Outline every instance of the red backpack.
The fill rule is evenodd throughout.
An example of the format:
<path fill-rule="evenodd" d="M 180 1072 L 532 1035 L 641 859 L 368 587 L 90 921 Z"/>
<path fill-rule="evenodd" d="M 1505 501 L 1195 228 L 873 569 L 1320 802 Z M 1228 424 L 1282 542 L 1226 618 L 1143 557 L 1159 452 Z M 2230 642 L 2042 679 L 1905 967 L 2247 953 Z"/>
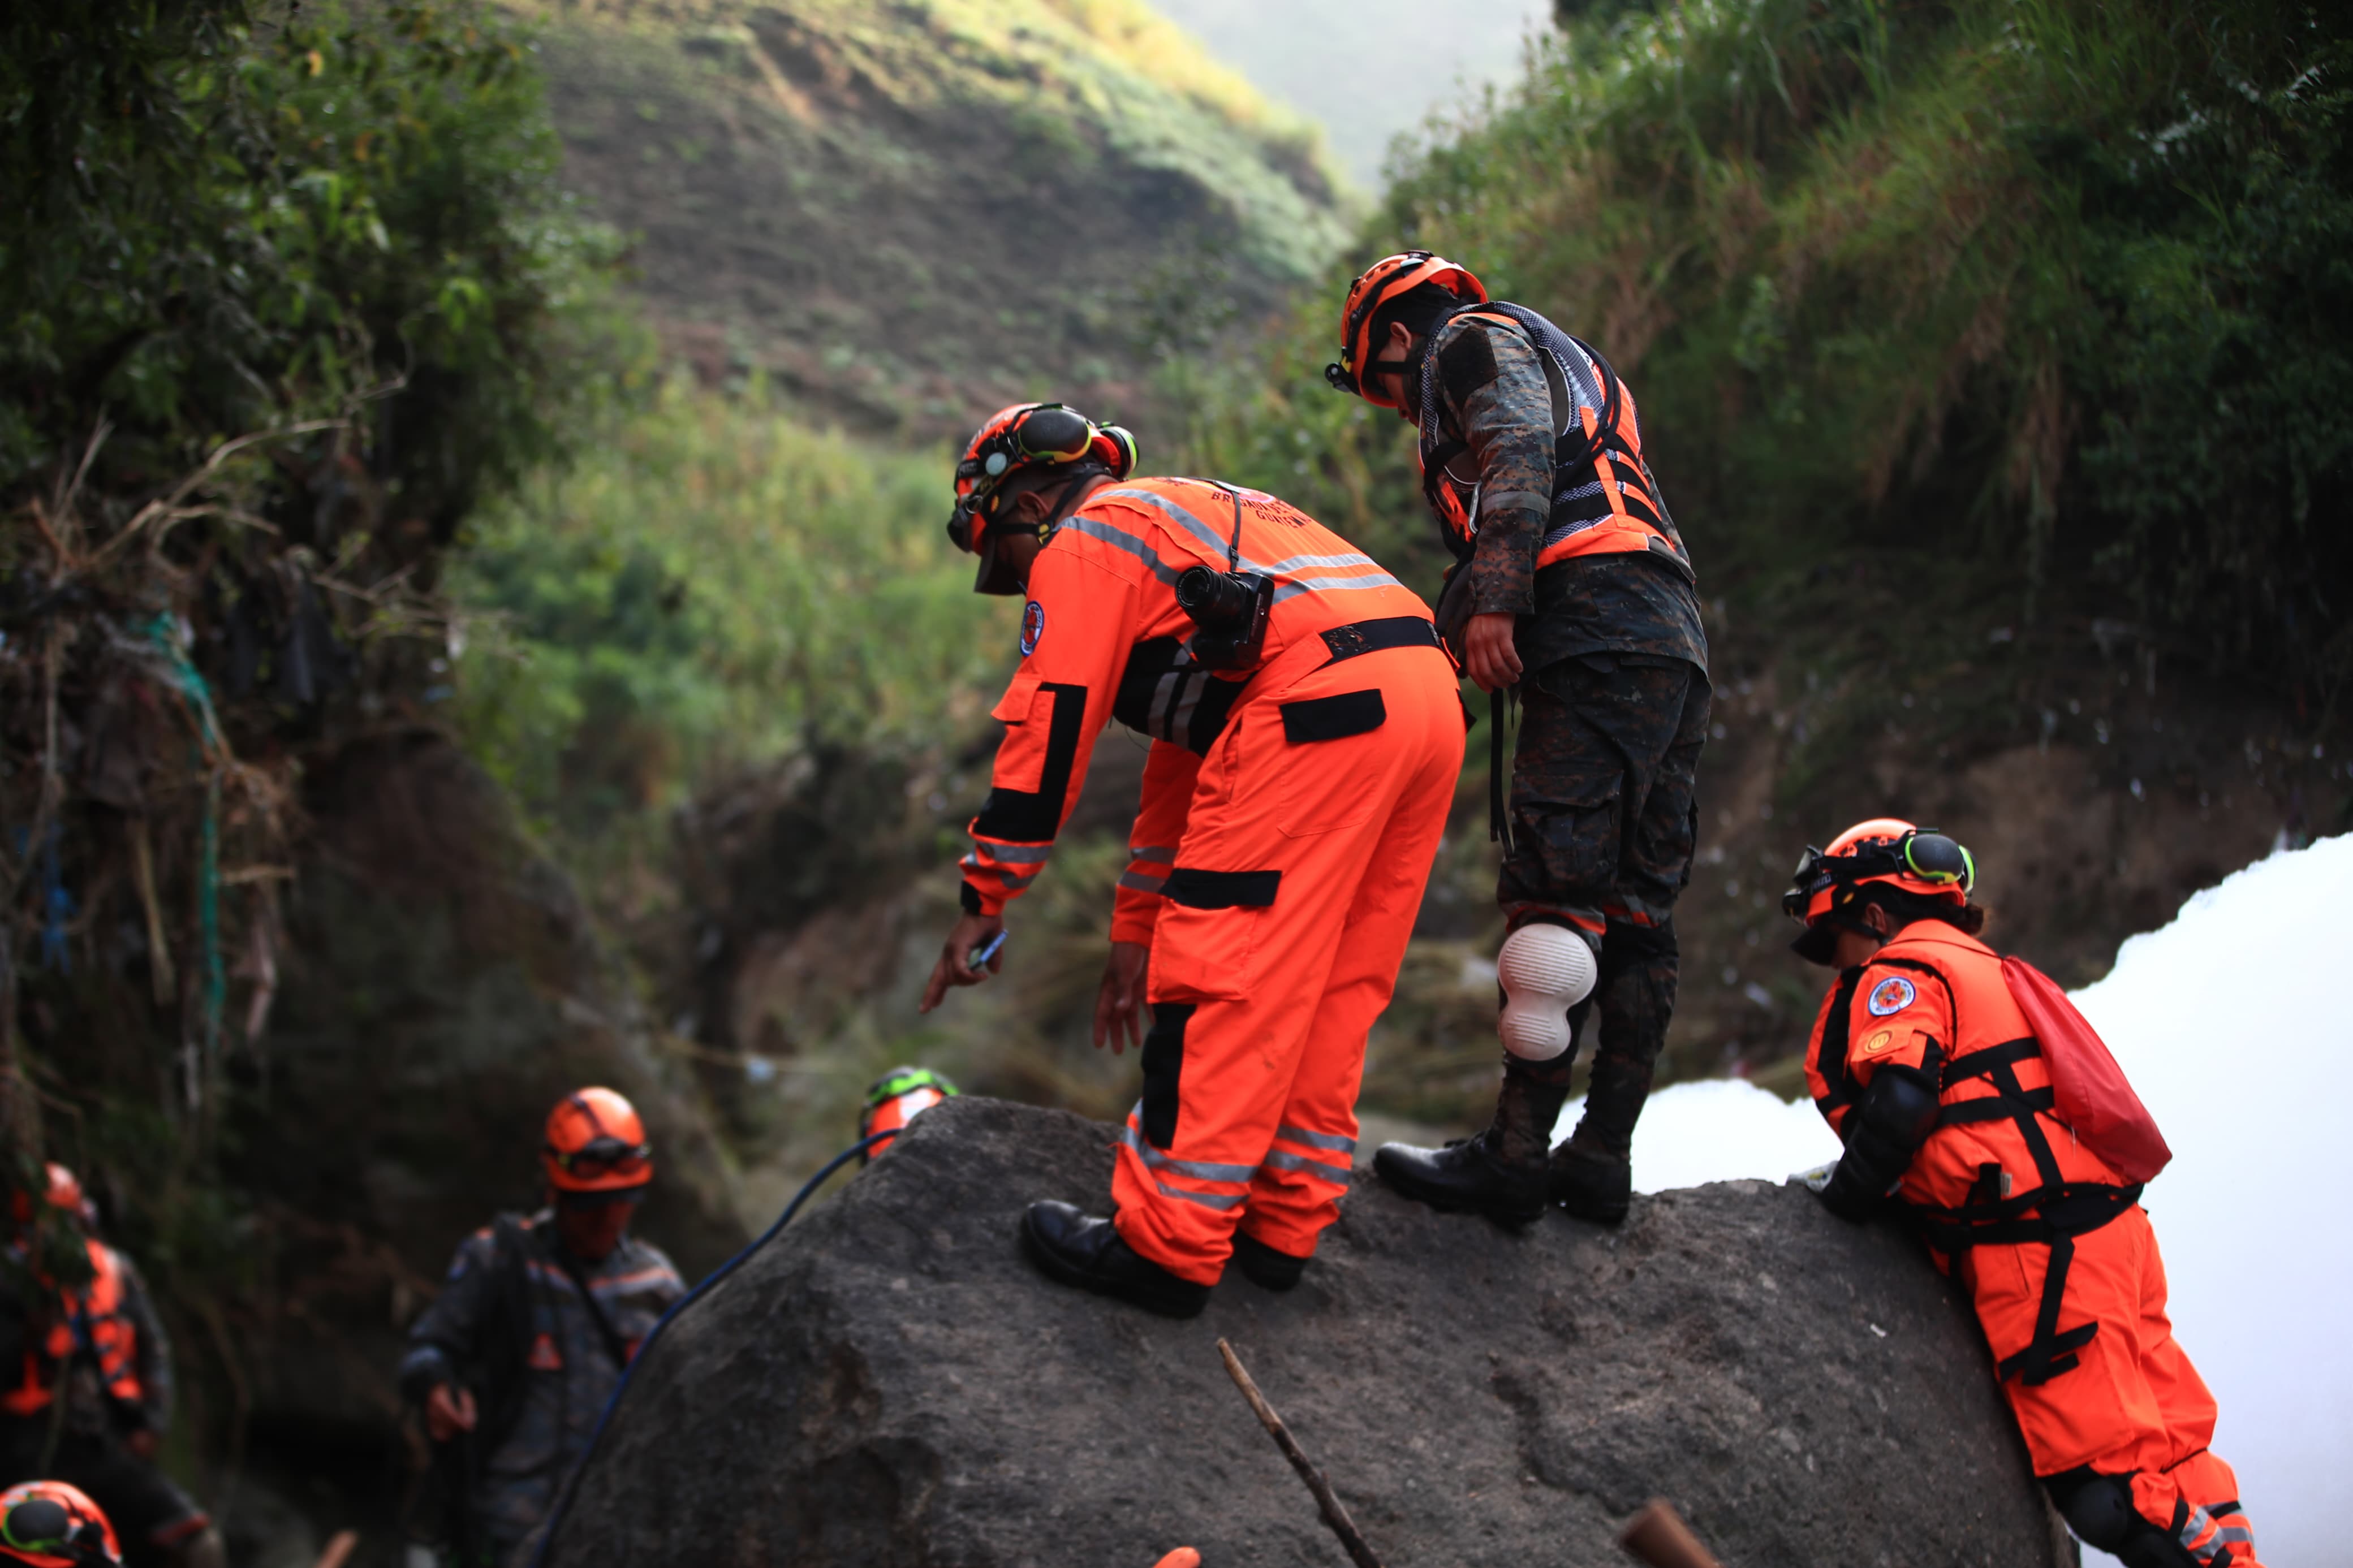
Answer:
<path fill-rule="evenodd" d="M 2000 961 L 2004 980 L 2039 1044 L 2054 1089 L 2053 1113 L 2074 1131 L 2079 1140 L 2128 1184 L 2147 1183 L 2165 1168 L 2173 1155 L 2154 1121 L 2097 1033 L 2054 982 L 2021 958 L 2007 955 Z"/>

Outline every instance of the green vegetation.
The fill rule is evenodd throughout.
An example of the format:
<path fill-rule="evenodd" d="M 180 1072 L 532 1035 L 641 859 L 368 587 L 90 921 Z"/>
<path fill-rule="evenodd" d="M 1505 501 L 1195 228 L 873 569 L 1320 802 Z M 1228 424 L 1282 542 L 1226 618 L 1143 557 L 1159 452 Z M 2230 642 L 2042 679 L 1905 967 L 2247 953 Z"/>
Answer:
<path fill-rule="evenodd" d="M 1011 608 L 971 594 L 971 564 L 944 537 L 945 453 L 901 455 L 863 446 L 772 403 L 761 389 L 730 401 L 674 384 L 571 467 L 541 474 L 474 523 L 450 585 L 475 615 L 461 667 L 464 723 L 478 753 L 527 809 L 582 854 L 630 831 L 652 831 L 667 810 L 729 775 L 823 746 L 904 753 L 974 726 L 1011 657 Z"/>
<path fill-rule="evenodd" d="M 0 179 L 14 220 L 0 236 L 0 1113 L 11 1177 L 22 1184 L 46 1152 L 73 1163 L 164 1295 L 184 1351 L 216 1350 L 192 1369 L 198 1442 L 220 1441 L 205 1397 L 248 1385 L 222 1313 L 241 1301 L 272 1313 L 269 1257 L 252 1236 L 257 1194 L 243 1184 L 235 1112 L 263 1078 L 266 1027 L 290 916 L 281 900 L 314 787 L 349 742 L 416 724 L 424 714 L 447 620 L 434 581 L 460 519 L 563 450 L 591 412 L 638 373 L 638 332 L 607 300 L 617 242 L 575 212 L 552 180 L 558 153 L 525 40 L 486 7 L 395 4 L 88 5 L 37 0 L 0 13 Z"/>
<path fill-rule="evenodd" d="M 633 233 L 643 295 L 666 337 L 709 384 L 739 384 L 754 372 L 867 427 L 959 434 L 989 404 L 1052 392 L 1134 404 L 1158 342 L 1143 320 L 1163 296 L 1260 313 L 1330 261 L 1346 233 L 1334 174 L 1314 128 L 1271 107 L 1138 0 L 936 0 L 897 5 L 820 0 L 780 7 L 723 0 L 659 5 L 608 1 L 535 7 L 570 178 L 610 221 Z"/>

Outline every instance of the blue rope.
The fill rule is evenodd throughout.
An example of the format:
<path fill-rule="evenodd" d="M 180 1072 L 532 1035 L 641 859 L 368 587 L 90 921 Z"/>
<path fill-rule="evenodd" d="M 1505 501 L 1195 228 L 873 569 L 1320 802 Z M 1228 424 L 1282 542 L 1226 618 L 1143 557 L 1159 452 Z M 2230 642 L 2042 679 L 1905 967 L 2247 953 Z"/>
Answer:
<path fill-rule="evenodd" d="M 771 1226 L 674 1303 L 649 1331 L 623 1371 L 586 1444 L 565 1481 L 533 1555 L 531 1568 L 543 1568 L 550 1546 L 575 1498 L 580 1476 L 585 1472 L 629 1385 L 636 1368 L 645 1363 L 655 1342 L 673 1321 L 772 1241 L 789 1223 L 804 1202 L 830 1176 L 853 1157 L 900 1134 L 902 1128 L 868 1135 L 839 1153 L 805 1183 Z"/>

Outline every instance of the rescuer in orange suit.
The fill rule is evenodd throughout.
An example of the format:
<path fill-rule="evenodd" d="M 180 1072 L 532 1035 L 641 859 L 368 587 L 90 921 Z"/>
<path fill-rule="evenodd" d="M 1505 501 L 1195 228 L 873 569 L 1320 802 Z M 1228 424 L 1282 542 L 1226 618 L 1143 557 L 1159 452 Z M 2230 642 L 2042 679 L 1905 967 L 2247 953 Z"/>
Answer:
<path fill-rule="evenodd" d="M 981 557 L 978 591 L 1025 595 L 1018 668 L 994 715 L 1008 726 L 963 867 L 962 908 L 923 999 L 924 1011 L 1001 965 L 1002 911 L 1044 868 L 1105 721 L 1115 718 L 1153 738 L 1098 1008 L 1096 1042 L 1135 1037 L 1138 1003 L 1150 1000 L 1141 1093 L 1115 1161 L 1115 1219 L 1091 1218 L 1063 1202 L 1032 1204 L 1023 1231 L 1033 1259 L 1052 1277 L 1175 1317 L 1198 1313 L 1231 1254 L 1252 1280 L 1272 1289 L 1295 1283 L 1349 1180 L 1366 1032 L 1388 1003 L 1451 805 L 1466 730 L 1455 677 L 1421 600 L 1338 535 L 1271 496 L 1198 479 L 1133 479 L 1134 439 L 1055 404 L 1005 408 L 979 429 L 959 465 L 952 538 Z"/>
<path fill-rule="evenodd" d="M 1846 1147 L 1821 1195 L 1841 1216 L 1861 1221 L 1891 1199 L 1972 1299 L 2036 1472 L 2079 1537 L 2136 1568 L 2255 1568 L 2253 1543 L 2232 1468 L 2209 1449 L 2218 1407 L 2170 1330 L 2163 1262 L 2137 1185 L 2126 1182 L 2056 1114 L 2044 1050 L 2005 981 L 2000 957 L 1977 938 L 1984 912 L 1968 901 L 1975 868 L 1967 850 L 1945 836 L 1884 817 L 1859 824 L 1803 860 L 1783 907 L 1806 926 L 1794 951 L 1839 973 L 1807 1047 L 1806 1072 L 1812 1097 Z"/>
<path fill-rule="evenodd" d="M 0 1485 L 36 1480 L 72 1483 L 100 1500 L 128 1542 L 133 1568 L 214 1568 L 225 1560 L 221 1535 L 205 1510 L 164 1472 L 155 1459 L 173 1415 L 174 1375 L 169 1343 L 138 1269 L 128 1257 L 89 1233 L 95 1215 L 76 1175 L 64 1165 L 47 1165 L 46 1204 L 70 1215 L 87 1255 L 89 1278 L 79 1284 L 39 1279 L 29 1300 L 19 1298 L 0 1310 Z M 13 1212 L 21 1227 L 32 1221 L 33 1205 L 19 1193 Z M 26 1244 L 21 1235 L 11 1247 L 20 1276 Z"/>

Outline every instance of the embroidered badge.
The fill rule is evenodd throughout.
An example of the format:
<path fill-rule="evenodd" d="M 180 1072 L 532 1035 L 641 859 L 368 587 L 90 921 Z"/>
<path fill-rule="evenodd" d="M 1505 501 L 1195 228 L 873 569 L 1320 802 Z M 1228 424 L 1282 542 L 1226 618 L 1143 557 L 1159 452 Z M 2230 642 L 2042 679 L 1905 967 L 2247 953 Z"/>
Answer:
<path fill-rule="evenodd" d="M 1911 982 L 1899 976 L 1892 976 L 1879 982 L 1869 994 L 1868 1008 L 1873 1016 L 1883 1017 L 1900 1012 L 1913 1004 L 1916 997 L 1916 990 Z"/>
<path fill-rule="evenodd" d="M 1868 1039 L 1862 1048 L 1862 1054 L 1868 1056 L 1879 1054 L 1890 1048 L 1893 1043 L 1893 1031 L 1881 1030 Z"/>
<path fill-rule="evenodd" d="M 536 1335 L 531 1345 L 527 1357 L 527 1364 L 532 1370 L 545 1371 L 561 1371 L 565 1363 L 551 1335 L 543 1331 Z"/>
<path fill-rule="evenodd" d="M 1032 600 L 1026 604 L 1022 619 L 1019 644 L 1020 655 L 1026 658 L 1033 653 L 1041 640 L 1045 626 L 1045 612 L 1040 602 Z"/>

